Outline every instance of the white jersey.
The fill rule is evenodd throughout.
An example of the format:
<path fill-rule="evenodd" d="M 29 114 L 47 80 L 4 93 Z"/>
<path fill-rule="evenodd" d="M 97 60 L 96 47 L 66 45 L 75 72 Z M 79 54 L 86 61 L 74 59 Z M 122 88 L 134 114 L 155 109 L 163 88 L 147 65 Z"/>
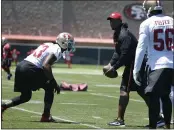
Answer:
<path fill-rule="evenodd" d="M 56 56 L 57 60 L 58 61 L 61 57 L 62 56 L 61 49 L 57 44 L 49 43 L 45 43 L 41 45 L 36 49 L 35 50 L 35 51 L 24 59 L 25 60 L 30 62 L 36 65 L 37 67 L 42 68 L 43 63 L 45 59 L 48 55 L 52 53 Z"/>
<path fill-rule="evenodd" d="M 151 70 L 154 70 L 164 68 L 174 68 L 173 59 L 173 50 L 172 52 L 174 45 L 174 35 L 173 22 L 173 18 L 172 18 L 168 16 L 160 15 L 156 15 L 149 18 L 140 24 L 138 45 L 136 51 L 135 63 L 134 68 L 134 73 L 136 73 L 140 70 L 142 63 L 144 55 L 146 52 L 147 49 L 148 61 L 148 65 L 150 66 Z"/>
<path fill-rule="evenodd" d="M 68 51 L 64 51 L 63 55 L 62 53 L 64 59 L 69 61 L 71 59 L 70 54 L 70 52 Z"/>

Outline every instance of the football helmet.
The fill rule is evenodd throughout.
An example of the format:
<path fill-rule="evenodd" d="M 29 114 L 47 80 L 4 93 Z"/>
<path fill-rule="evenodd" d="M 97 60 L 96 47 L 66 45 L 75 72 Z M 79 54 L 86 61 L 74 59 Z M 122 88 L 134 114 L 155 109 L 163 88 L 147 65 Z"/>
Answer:
<path fill-rule="evenodd" d="M 146 13 L 147 13 L 147 17 L 150 17 L 152 14 L 151 13 L 156 10 L 163 10 L 162 6 L 161 5 L 161 1 L 159 0 L 144 0 L 143 5 L 143 7 Z"/>
<path fill-rule="evenodd" d="M 2 37 L 1 40 L 1 45 L 5 45 L 3 44 L 7 43 L 7 39 L 4 37 Z"/>
<path fill-rule="evenodd" d="M 75 50 L 75 45 L 74 38 L 70 33 L 64 32 L 62 33 L 61 33 L 57 36 L 56 41 L 56 42 L 61 48 L 66 50 L 69 51 L 74 52 Z"/>

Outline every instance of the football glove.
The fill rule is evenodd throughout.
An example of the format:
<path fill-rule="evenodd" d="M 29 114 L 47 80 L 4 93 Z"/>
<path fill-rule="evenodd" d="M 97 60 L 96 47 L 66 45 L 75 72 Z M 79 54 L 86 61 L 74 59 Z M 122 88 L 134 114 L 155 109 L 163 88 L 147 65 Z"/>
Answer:
<path fill-rule="evenodd" d="M 54 78 L 51 80 L 47 81 L 48 84 L 52 87 L 53 87 L 55 93 L 60 94 L 60 88 L 55 79 Z"/>

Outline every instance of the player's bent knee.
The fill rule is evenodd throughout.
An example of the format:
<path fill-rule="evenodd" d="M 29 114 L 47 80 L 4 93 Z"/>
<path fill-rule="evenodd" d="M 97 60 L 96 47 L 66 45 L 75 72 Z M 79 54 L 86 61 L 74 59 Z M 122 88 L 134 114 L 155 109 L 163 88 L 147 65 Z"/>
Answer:
<path fill-rule="evenodd" d="M 31 99 L 32 93 L 33 92 L 24 92 L 26 93 L 21 93 L 21 99 L 23 102 L 27 102 Z"/>
<path fill-rule="evenodd" d="M 124 91 L 120 91 L 120 96 L 129 96 L 129 93 Z"/>

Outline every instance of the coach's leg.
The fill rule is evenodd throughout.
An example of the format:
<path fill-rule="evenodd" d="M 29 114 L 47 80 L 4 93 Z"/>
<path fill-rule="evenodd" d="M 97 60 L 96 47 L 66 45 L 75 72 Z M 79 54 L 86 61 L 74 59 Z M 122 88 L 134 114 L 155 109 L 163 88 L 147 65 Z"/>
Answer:
<path fill-rule="evenodd" d="M 124 116 L 129 100 L 129 93 L 128 92 L 120 91 L 120 95 L 118 109 L 119 107 L 118 111 L 118 115 L 117 119 L 122 120 L 124 120 Z"/>

